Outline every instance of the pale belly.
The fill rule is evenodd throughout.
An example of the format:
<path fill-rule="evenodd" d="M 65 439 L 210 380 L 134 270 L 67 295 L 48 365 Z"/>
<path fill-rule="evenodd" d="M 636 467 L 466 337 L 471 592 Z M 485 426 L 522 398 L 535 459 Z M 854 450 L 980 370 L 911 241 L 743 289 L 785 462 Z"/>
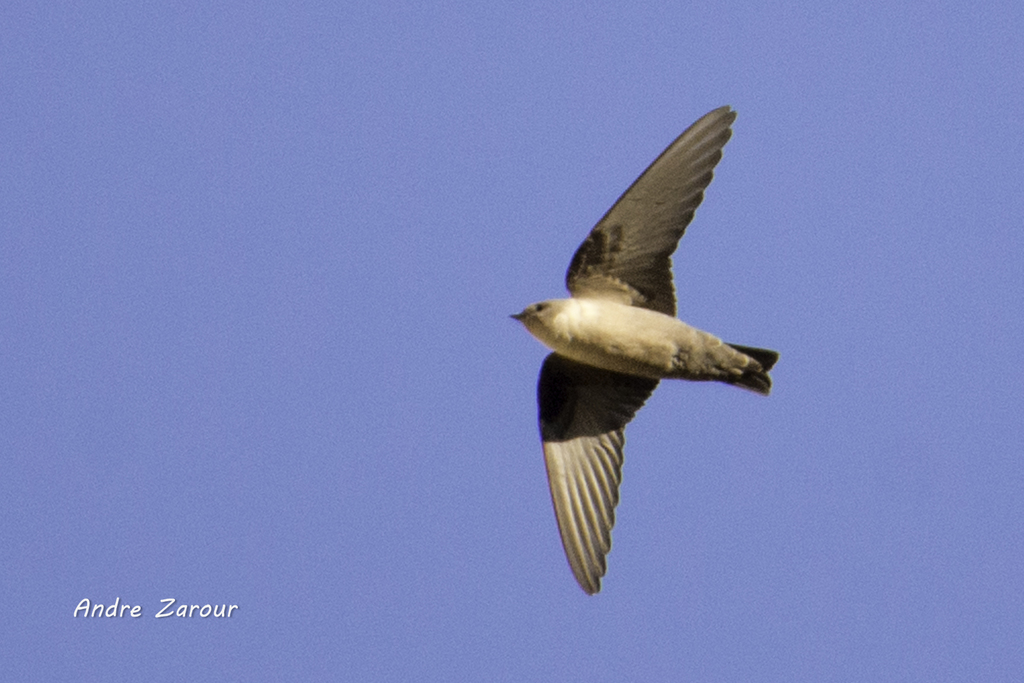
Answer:
<path fill-rule="evenodd" d="M 581 299 L 562 314 L 565 318 L 556 325 L 556 333 L 548 344 L 555 351 L 574 360 L 608 370 L 655 378 L 711 379 L 721 376 L 724 365 L 731 365 L 737 360 L 732 357 L 739 354 L 712 335 L 692 327 L 675 318 L 649 310 L 606 301 Z"/>

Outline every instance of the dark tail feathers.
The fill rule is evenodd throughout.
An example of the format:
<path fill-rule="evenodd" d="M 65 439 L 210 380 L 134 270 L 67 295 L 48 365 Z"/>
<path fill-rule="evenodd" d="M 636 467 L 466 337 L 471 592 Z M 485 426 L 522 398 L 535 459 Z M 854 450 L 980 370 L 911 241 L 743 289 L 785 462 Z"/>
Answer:
<path fill-rule="evenodd" d="M 761 366 L 756 369 L 752 367 L 748 369 L 740 376 L 731 382 L 740 386 L 764 395 L 769 395 L 771 387 L 771 379 L 768 374 L 780 356 L 776 351 L 733 344 L 727 344 L 732 348 L 755 360 Z"/>

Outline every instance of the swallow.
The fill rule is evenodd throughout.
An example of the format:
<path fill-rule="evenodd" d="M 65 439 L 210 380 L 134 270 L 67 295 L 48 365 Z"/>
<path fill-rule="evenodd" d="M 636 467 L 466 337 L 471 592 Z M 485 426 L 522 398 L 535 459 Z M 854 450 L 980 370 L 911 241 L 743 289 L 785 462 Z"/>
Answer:
<path fill-rule="evenodd" d="M 567 271 L 566 285 L 571 297 L 538 302 L 511 316 L 552 351 L 543 362 L 537 388 L 540 432 L 554 510 L 567 560 L 580 587 L 589 595 L 599 593 L 610 547 L 621 480 L 625 427 L 663 379 L 724 382 L 767 396 L 771 388 L 770 371 L 780 356 L 776 351 L 728 343 L 677 319 L 671 257 L 705 194 L 737 114 L 727 106 L 710 111 L 681 134 L 633 183 L 591 231 L 576 252 Z"/>

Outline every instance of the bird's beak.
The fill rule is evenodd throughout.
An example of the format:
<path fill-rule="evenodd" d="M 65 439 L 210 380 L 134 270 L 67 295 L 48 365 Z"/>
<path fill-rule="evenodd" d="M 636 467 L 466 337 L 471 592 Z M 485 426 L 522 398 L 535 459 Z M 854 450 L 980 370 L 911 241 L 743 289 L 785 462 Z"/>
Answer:
<path fill-rule="evenodd" d="M 518 314 L 514 314 L 510 315 L 510 317 L 518 321 L 522 322 L 523 318 L 525 317 L 523 313 L 516 313 Z"/>

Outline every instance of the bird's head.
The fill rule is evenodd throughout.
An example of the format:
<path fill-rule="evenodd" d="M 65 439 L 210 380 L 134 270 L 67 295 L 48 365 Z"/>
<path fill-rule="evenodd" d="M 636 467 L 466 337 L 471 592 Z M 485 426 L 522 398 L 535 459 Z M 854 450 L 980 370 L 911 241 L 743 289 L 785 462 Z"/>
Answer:
<path fill-rule="evenodd" d="M 520 322 L 528 328 L 537 322 L 545 320 L 554 315 L 554 309 L 553 302 L 548 301 L 544 301 L 530 305 L 517 314 L 512 314 L 510 317 Z"/>
<path fill-rule="evenodd" d="M 560 318 L 560 314 L 565 312 L 566 300 L 549 300 L 530 305 L 518 314 L 513 314 L 511 317 L 523 324 L 532 335 L 547 345 L 553 347 L 554 342 L 565 322 L 564 316 Z"/>

